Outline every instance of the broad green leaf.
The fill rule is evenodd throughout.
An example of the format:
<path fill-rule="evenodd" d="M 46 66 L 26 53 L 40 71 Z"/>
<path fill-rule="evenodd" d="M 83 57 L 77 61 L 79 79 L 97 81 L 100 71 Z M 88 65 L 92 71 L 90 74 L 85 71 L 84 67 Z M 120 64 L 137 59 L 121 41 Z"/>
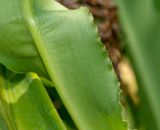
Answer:
<path fill-rule="evenodd" d="M 0 126 L 0 130 L 64 130 L 65 128 L 62 123 L 62 122 L 51 101 L 44 87 L 41 83 L 40 80 L 37 75 L 33 73 L 29 73 L 23 80 L 14 82 L 4 78 L 1 74 L 0 79 Z"/>
<path fill-rule="evenodd" d="M 17 72 L 26 72 L 31 71 L 36 72 L 41 75 L 43 75 L 47 77 L 46 71 L 40 58 L 31 36 L 29 31 L 26 25 L 22 15 L 21 6 L 22 0 L 11 0 L 13 1 L 7 0 L 0 0 L 0 50 L 0 59 L 1 63 L 8 67 L 10 69 Z M 44 0 L 44 3 L 42 0 L 43 7 L 48 10 L 53 9 L 58 9 L 56 8 L 62 9 L 66 9 L 53 1 L 49 0 Z"/>
<path fill-rule="evenodd" d="M 0 38 L 0 56 L 1 54 L 0 62 L 7 66 L 13 70 L 18 72 L 33 71 L 44 76 L 48 75 L 54 84 L 57 91 L 64 104 L 77 126 L 81 130 L 125 130 L 126 126 L 122 120 L 121 115 L 121 107 L 119 103 L 119 85 L 110 60 L 107 55 L 105 48 L 100 41 L 97 33 L 97 29 L 93 23 L 93 19 L 87 8 L 82 8 L 75 10 L 69 10 L 55 2 L 50 0 L 17 0 L 9 1 L 7 6 L 3 0 L 1 0 L 0 3 L 1 8 L 0 13 L 0 18 L 2 18 L 0 25 L 4 29 L 0 31 L 2 35 Z M 24 62 L 24 66 L 19 64 Z M 15 50 L 13 54 L 11 50 Z M 28 61 L 24 61 L 25 58 Z M 9 60 L 13 58 L 13 60 Z"/>
<path fill-rule="evenodd" d="M 0 59 L 1 63 L 8 67 L 10 69 L 17 72 L 26 72 L 31 71 L 36 72 L 47 77 L 48 76 L 42 63 L 36 48 L 34 45 L 34 40 L 33 42 L 32 38 L 23 18 L 21 8 L 21 4 L 24 0 L 11 0 L 13 1 L 7 0 L 0 0 L 0 43 L 1 41 L 0 48 Z M 43 8 L 44 8 L 48 10 L 62 9 L 66 9 L 57 3 L 51 0 L 45 0 L 39 3 L 42 4 Z"/>
<path fill-rule="evenodd" d="M 117 4 L 118 4 L 121 21 L 121 23 L 127 39 L 127 45 L 131 60 L 136 73 L 138 82 L 140 87 L 140 105 L 138 110 L 134 110 L 138 112 L 139 113 L 134 113 L 137 119 L 136 120 L 138 124 L 139 129 L 146 130 L 160 130 L 160 93 L 159 95 L 160 89 L 160 79 L 159 81 L 160 73 L 160 62 L 159 58 L 160 52 L 160 30 L 159 26 L 160 22 L 160 4 L 158 0 L 117 0 Z"/>

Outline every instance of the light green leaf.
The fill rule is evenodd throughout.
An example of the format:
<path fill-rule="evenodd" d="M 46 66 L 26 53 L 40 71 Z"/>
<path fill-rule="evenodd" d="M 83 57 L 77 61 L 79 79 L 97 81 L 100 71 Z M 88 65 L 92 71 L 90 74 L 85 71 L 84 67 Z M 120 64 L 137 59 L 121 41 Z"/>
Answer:
<path fill-rule="evenodd" d="M 119 84 L 116 76 L 113 70 L 111 62 L 107 55 L 105 48 L 98 37 L 97 30 L 93 22 L 93 18 L 85 7 L 75 10 L 68 10 L 54 1 L 48 0 L 14 0 L 9 4 L 12 8 L 7 7 L 1 0 L 0 4 L 3 9 L 1 9 L 0 18 L 5 19 L 0 22 L 0 26 L 3 26 L 3 30 L 0 32 L 3 36 L 0 37 L 0 56 L 1 54 L 0 62 L 7 66 L 13 70 L 21 72 L 29 71 L 33 71 L 44 76 L 48 74 L 54 84 L 57 91 L 75 123 L 80 130 L 125 130 L 126 128 L 121 117 L 121 107 L 119 103 Z M 24 62 L 24 68 L 20 67 L 19 62 L 20 61 Z M 6 26 L 6 18 L 10 27 Z M 10 61 L 11 54 L 14 60 Z M 10 49 L 14 50 L 13 56 Z M 12 24 L 12 21 L 20 21 Z M 2 47 L 6 49 L 5 53 L 2 49 Z M 24 57 L 28 60 L 29 61 L 24 61 Z M 22 46 L 26 44 L 26 48 Z M 7 57 L 6 52 L 9 53 Z"/>
<path fill-rule="evenodd" d="M 0 79 L 0 126 L 0 130 L 64 130 L 65 128 L 62 123 L 62 122 L 51 101 L 45 89 L 41 83 L 40 80 L 37 75 L 33 73 L 29 73 L 23 80 L 14 82 L 6 79 L 5 80 L 1 74 Z"/>
<path fill-rule="evenodd" d="M 117 0 L 117 3 L 119 7 L 119 9 L 121 21 L 122 26 L 127 38 L 127 46 L 129 50 L 128 51 L 136 73 L 140 88 L 140 106 L 139 110 L 135 110 L 139 112 L 133 114 L 136 115 L 136 120 L 139 125 L 139 129 L 146 130 L 159 130 L 160 128 L 160 93 L 159 95 L 160 87 L 160 79 L 159 81 L 160 73 L 160 62 L 159 58 L 160 52 L 160 30 L 159 26 L 160 20 L 160 4 L 158 0 Z"/>

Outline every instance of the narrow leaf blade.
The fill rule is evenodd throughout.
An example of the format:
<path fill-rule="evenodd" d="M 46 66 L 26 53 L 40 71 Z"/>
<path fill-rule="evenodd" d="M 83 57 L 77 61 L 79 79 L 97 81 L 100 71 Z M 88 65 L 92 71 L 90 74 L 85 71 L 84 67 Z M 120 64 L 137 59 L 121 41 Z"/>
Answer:
<path fill-rule="evenodd" d="M 37 75 L 33 73 L 31 73 L 26 76 L 26 78 L 21 81 L 17 83 L 11 82 L 7 80 L 3 79 L 5 81 L 1 82 L 0 93 L 0 100 L 2 104 L 2 108 L 4 108 L 0 111 L 4 110 L 3 116 L 0 115 L 2 117 L 6 116 L 6 120 L 3 120 L 0 125 L 0 129 L 5 130 L 13 130 L 11 129 L 18 130 L 32 130 L 30 129 L 39 130 L 65 130 L 65 128 L 52 103 L 45 89 L 41 83 Z M 11 128 L 6 128 L 5 129 L 4 124 L 8 127 L 8 126 Z M 7 122 L 5 124 L 3 121 Z M 2 80 L 2 75 L 1 78 Z"/>

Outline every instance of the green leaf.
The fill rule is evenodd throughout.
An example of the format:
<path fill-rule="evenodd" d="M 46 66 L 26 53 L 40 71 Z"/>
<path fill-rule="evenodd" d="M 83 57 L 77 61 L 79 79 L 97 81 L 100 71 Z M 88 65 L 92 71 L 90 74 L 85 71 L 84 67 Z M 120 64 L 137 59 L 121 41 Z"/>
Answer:
<path fill-rule="evenodd" d="M 1 74 L 0 79 L 0 109 L 0 130 L 33 130 L 31 129 L 38 130 L 64 130 L 65 128 L 49 97 L 45 89 L 37 75 L 33 73 L 29 73 L 23 80 L 14 82 L 4 78 Z"/>
<path fill-rule="evenodd" d="M 160 79 L 159 81 L 160 73 L 160 62 L 159 58 L 160 52 L 160 30 L 159 26 L 160 20 L 160 3 L 156 0 L 117 0 L 117 3 L 119 7 L 121 22 L 124 31 L 126 35 L 128 51 L 136 73 L 138 82 L 140 87 L 139 89 L 140 97 L 141 102 L 138 110 L 135 110 L 139 112 L 137 113 L 133 113 L 135 114 L 137 119 L 136 120 L 139 125 L 139 129 L 148 130 L 159 130 L 160 128 L 160 101 L 160 97 L 159 93 L 160 89 Z"/>
<path fill-rule="evenodd" d="M 68 10 L 54 1 L 48 0 L 13 0 L 9 5 L 3 4 L 7 1 L 0 0 L 0 4 L 2 8 L 0 11 L 0 18 L 2 18 L 0 25 L 4 29 L 0 31 L 1 36 L 0 39 L 0 62 L 12 69 L 12 70 L 20 72 L 33 71 L 44 76 L 48 75 L 54 84 L 56 89 L 69 113 L 80 130 L 125 130 L 126 126 L 122 120 L 121 115 L 121 107 L 119 103 L 119 84 L 116 76 L 113 70 L 112 65 L 104 47 L 99 39 L 96 28 L 93 22 L 93 18 L 85 7 L 75 10 Z M 12 55 L 13 60 L 9 60 L 11 55 Z M 6 57 L 6 52 L 10 54 Z M 7 19 L 8 25 L 5 24 Z M 6 51 L 4 53 L 3 47 Z M 10 5 L 13 8 L 9 8 Z M 15 23 L 14 21 L 20 21 Z M 23 45 L 27 45 L 24 48 Z M 19 64 L 25 62 L 21 65 Z M 13 54 L 11 50 L 13 50 Z"/>

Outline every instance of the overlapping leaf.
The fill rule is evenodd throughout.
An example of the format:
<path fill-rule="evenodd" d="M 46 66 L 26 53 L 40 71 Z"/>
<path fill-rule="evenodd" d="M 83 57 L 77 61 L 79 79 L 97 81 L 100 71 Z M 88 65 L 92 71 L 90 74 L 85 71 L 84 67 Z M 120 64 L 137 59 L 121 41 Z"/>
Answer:
<path fill-rule="evenodd" d="M 119 85 L 111 64 L 110 60 L 107 55 L 105 49 L 97 35 L 97 29 L 93 23 L 93 19 L 86 8 L 82 8 L 75 10 L 68 10 L 54 1 L 48 0 L 18 0 L 8 1 L 8 6 L 6 1 L 1 0 L 0 3 L 1 8 L 0 13 L 0 19 L 2 19 L 0 23 L 1 30 L 0 31 L 1 36 L 0 37 L 0 62 L 15 71 L 22 72 L 33 71 L 43 76 L 48 77 L 54 82 L 55 87 L 63 102 L 77 126 L 81 130 L 124 130 L 127 128 L 121 118 L 121 108 L 119 102 Z"/>
<path fill-rule="evenodd" d="M 13 80 L 6 79 L 2 74 L 0 77 L 0 126 L 0 130 L 32 130 L 30 129 L 39 130 L 50 130 L 48 129 L 55 130 L 64 130 L 65 128 L 61 120 L 52 103 L 45 89 L 37 75 L 33 73 L 29 73 L 26 77 L 21 80 L 20 80 L 15 76 L 11 79 Z"/>

